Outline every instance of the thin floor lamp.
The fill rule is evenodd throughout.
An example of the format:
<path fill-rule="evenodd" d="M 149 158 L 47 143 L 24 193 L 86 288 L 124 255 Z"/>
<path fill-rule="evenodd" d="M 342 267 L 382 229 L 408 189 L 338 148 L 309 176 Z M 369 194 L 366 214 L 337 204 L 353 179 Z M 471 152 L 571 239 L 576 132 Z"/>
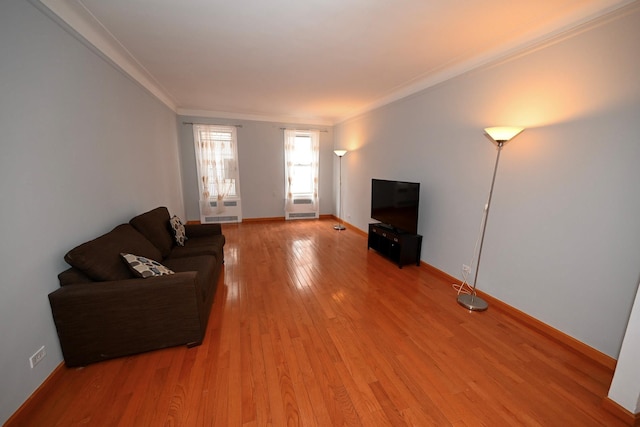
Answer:
<path fill-rule="evenodd" d="M 342 165 L 341 167 L 342 158 L 347 152 L 347 150 L 339 149 L 341 150 L 334 150 L 334 152 L 339 158 L 339 211 L 338 215 L 339 223 L 332 227 L 336 230 L 341 231 L 346 229 L 342 222 L 342 176 L 341 178 L 342 172 Z"/>
<path fill-rule="evenodd" d="M 456 300 L 459 304 L 471 311 L 483 311 L 488 309 L 488 303 L 476 295 L 476 289 L 478 274 L 486 228 L 494 187 L 495 181 L 501 150 L 505 143 L 512 139 L 525 129 L 518 127 L 491 127 L 484 129 L 485 132 L 497 146 L 497 154 L 488 200 L 484 212 L 482 231 L 473 285 L 472 290 L 470 294 L 460 294 Z"/>

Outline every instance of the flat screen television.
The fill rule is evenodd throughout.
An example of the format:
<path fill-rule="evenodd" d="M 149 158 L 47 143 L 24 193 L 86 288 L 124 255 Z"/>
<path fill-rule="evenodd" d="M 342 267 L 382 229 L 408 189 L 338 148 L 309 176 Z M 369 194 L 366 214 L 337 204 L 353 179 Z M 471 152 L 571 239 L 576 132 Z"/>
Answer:
<path fill-rule="evenodd" d="M 384 225 L 399 232 L 403 232 L 417 234 L 420 187 L 419 183 L 397 181 L 377 179 L 372 179 L 371 192 L 371 218 L 379 221 Z"/>

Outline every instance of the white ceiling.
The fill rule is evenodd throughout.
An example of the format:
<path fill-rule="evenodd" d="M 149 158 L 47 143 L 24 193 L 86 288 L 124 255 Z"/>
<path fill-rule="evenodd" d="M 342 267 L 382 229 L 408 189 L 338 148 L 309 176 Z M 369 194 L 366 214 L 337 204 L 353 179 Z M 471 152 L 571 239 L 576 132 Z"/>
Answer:
<path fill-rule="evenodd" d="M 632 2 L 628 0 L 245 0 L 39 0 L 50 10 L 178 113 L 218 117 L 229 117 L 279 121 L 334 124 L 356 114 L 407 95 L 489 62 L 524 49 Z"/>

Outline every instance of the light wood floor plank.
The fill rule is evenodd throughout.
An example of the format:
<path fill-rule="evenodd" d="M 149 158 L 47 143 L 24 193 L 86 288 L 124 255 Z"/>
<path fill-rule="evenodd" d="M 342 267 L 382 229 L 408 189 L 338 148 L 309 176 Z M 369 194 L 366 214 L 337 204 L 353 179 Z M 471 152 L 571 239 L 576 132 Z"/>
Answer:
<path fill-rule="evenodd" d="M 203 345 L 194 348 L 176 347 L 99 363 L 78 369 L 63 368 L 37 398 L 37 405 L 26 406 L 7 426 L 240 426 L 248 427 L 281 426 L 537 426 L 621 426 L 625 425 L 600 406 L 612 378 L 611 370 L 542 335 L 497 309 L 473 314 L 458 306 L 452 285 L 426 267 L 406 266 L 401 269 L 375 252 L 367 250 L 366 237 L 356 230 L 334 231 L 330 220 L 255 222 L 224 226 L 226 262 Z"/>

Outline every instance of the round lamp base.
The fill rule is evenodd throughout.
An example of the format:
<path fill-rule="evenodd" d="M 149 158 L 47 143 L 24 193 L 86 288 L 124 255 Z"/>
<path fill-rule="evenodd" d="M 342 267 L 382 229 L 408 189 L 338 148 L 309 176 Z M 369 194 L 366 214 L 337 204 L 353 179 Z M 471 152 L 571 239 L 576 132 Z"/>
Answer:
<path fill-rule="evenodd" d="M 459 304 L 471 311 L 483 311 L 488 309 L 488 303 L 476 295 L 462 294 L 458 296 L 457 301 Z"/>

